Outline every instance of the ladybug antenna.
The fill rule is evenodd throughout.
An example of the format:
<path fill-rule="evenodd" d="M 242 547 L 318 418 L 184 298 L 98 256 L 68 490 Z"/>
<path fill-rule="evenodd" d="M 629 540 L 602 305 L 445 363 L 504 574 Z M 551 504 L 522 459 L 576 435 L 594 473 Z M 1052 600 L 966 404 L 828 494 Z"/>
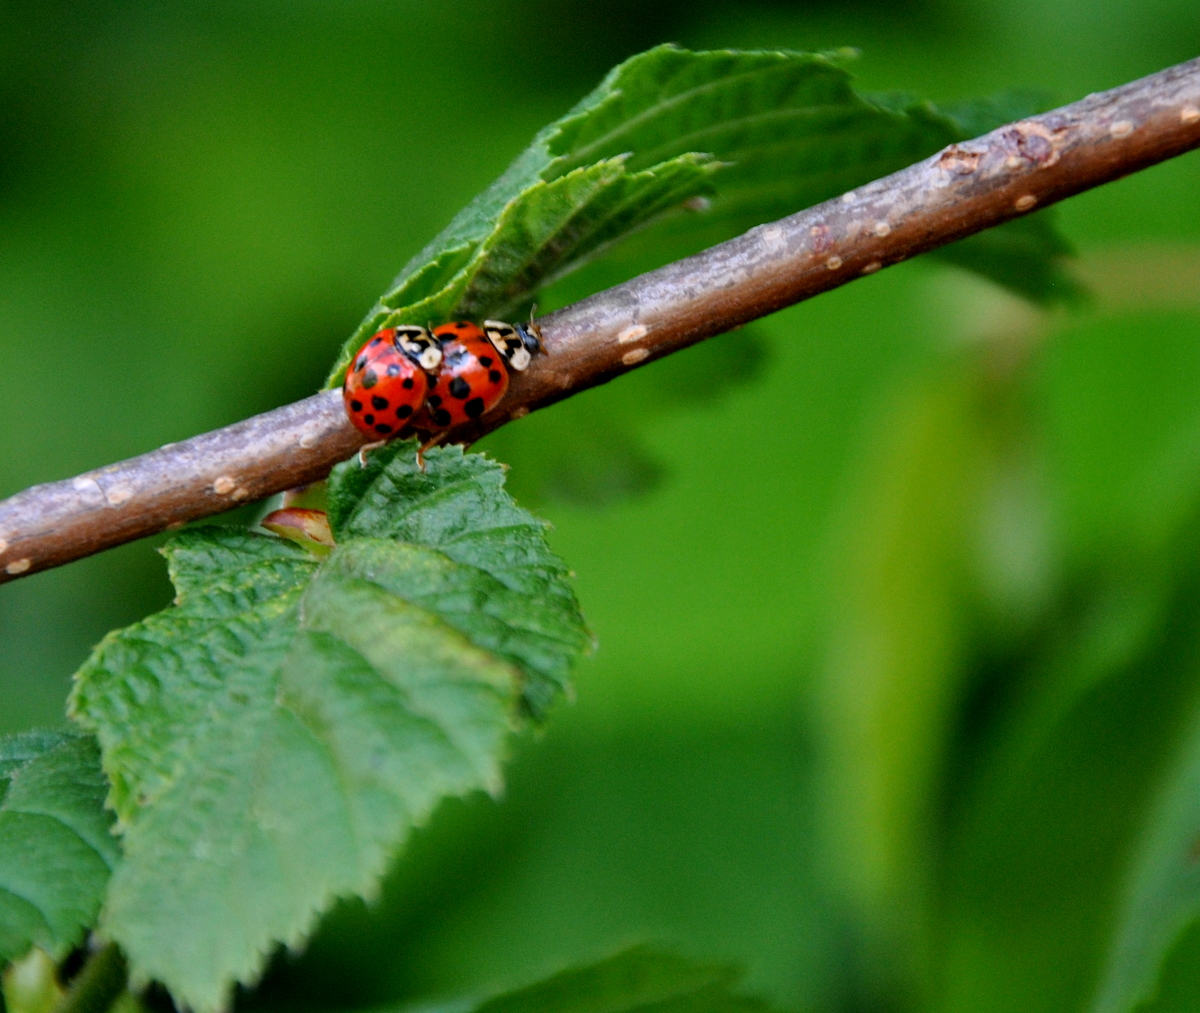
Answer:
<path fill-rule="evenodd" d="M 525 326 L 519 326 L 518 330 L 521 335 L 523 343 L 530 352 L 535 352 L 543 350 L 540 338 L 540 330 L 535 321 L 535 315 L 538 304 L 534 303 L 531 307 L 529 324 Z"/>

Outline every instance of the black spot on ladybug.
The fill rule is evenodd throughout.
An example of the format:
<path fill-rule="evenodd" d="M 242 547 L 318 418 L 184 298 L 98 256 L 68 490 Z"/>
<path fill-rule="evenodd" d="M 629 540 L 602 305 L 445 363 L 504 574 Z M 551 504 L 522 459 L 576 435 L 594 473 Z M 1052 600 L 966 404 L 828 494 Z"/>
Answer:
<path fill-rule="evenodd" d="M 407 404 L 401 404 L 396 410 L 396 415 L 402 419 L 407 418 L 412 415 L 413 409 L 411 405 Z"/>
<path fill-rule="evenodd" d="M 364 416 L 364 420 L 367 425 L 373 425 L 375 421 L 375 417 L 373 414 L 369 413 Z"/>
<path fill-rule="evenodd" d="M 364 373 L 362 379 L 362 386 L 367 389 L 374 387 L 378 381 L 377 375 L 373 369 L 368 368 Z"/>
<path fill-rule="evenodd" d="M 386 372 L 387 376 L 392 377 L 399 375 L 400 371 L 400 366 L 395 363 L 391 363 L 387 368 Z"/>
<path fill-rule="evenodd" d="M 465 322 L 455 322 L 454 326 L 456 330 L 461 330 L 466 329 L 469 325 Z"/>
<path fill-rule="evenodd" d="M 490 370 L 488 375 L 490 383 L 496 384 L 500 383 L 502 379 L 502 374 L 497 370 Z"/>
<path fill-rule="evenodd" d="M 435 423 L 440 426 L 448 426 L 451 422 L 451 415 L 446 409 L 438 409 L 433 412 L 433 418 Z"/>
<path fill-rule="evenodd" d="M 449 388 L 449 393 L 454 397 L 461 400 L 467 398 L 471 392 L 470 384 L 461 376 L 456 376 L 450 381 Z"/>
<path fill-rule="evenodd" d="M 374 346 L 380 343 L 382 339 L 378 335 L 370 340 L 370 345 Z"/>
<path fill-rule="evenodd" d="M 373 396 L 371 399 L 371 403 L 374 408 L 379 411 L 384 411 L 389 407 L 389 403 L 387 399 L 379 396 Z"/>
<path fill-rule="evenodd" d="M 442 399 L 440 395 L 432 394 L 428 398 L 428 403 L 431 408 L 438 408 L 442 403 Z"/>
<path fill-rule="evenodd" d="M 493 364 L 493 359 L 488 356 L 484 356 L 479 358 L 479 364 L 485 368 L 490 368 Z"/>
<path fill-rule="evenodd" d="M 351 407 L 354 412 L 361 412 L 363 408 L 363 403 L 357 400 L 351 400 Z"/>
<path fill-rule="evenodd" d="M 357 361 L 355 365 L 355 369 L 359 371 L 363 370 L 368 362 L 366 355 L 360 357 Z"/>
<path fill-rule="evenodd" d="M 393 431 L 393 427 L 385 423 L 381 423 L 374 426 L 376 432 L 382 435 L 387 435 Z"/>
<path fill-rule="evenodd" d="M 414 381 L 411 376 L 405 378 L 402 382 L 402 386 L 406 389 L 411 390 L 414 386 Z"/>
<path fill-rule="evenodd" d="M 485 407 L 484 402 L 482 398 L 476 397 L 466 402 L 464 408 L 466 413 L 469 418 L 477 418 L 484 413 Z"/>

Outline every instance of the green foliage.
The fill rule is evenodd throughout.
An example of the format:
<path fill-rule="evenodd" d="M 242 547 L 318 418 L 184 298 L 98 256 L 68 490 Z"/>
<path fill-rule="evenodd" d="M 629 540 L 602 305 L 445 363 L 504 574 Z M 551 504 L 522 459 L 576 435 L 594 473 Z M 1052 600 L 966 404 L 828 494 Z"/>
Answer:
<path fill-rule="evenodd" d="M 1196 613 L 1200 456 L 1176 434 L 1200 431 L 1195 314 L 1163 314 L 1137 320 L 1116 315 L 1059 329 L 1032 362 L 1014 374 L 995 371 L 994 356 L 1014 353 L 1016 342 L 955 360 L 936 378 L 909 392 L 887 421 L 884 451 L 867 469 L 849 543 L 844 546 L 829 667 L 821 681 L 829 816 L 842 895 L 857 914 L 872 966 L 864 985 L 882 996 L 905 991 L 916 1008 L 1128 1011 L 1162 991 L 1166 1010 L 1191 990 L 1180 954 L 1195 952 L 1196 887 L 1195 722 L 1200 636 Z"/>
<path fill-rule="evenodd" d="M 1131 864 L 1131 884 L 1115 931 L 1112 951 L 1098 997 L 1091 1009 L 1096 1013 L 1120 1013 L 1137 1008 L 1140 1002 L 1152 998 L 1168 956 L 1200 916 L 1200 871 L 1197 867 L 1197 847 L 1200 842 L 1200 739 L 1194 720 L 1180 756 L 1172 758 L 1170 779 L 1150 813 Z"/>
<path fill-rule="evenodd" d="M 374 550 L 373 579 L 388 588 L 402 588 L 406 599 L 431 610 L 478 645 L 509 661 L 524 673 L 523 698 L 534 714 L 541 716 L 555 697 L 566 689 L 570 665 L 588 645 L 566 568 L 545 542 L 546 523 L 520 508 L 503 491 L 503 468 L 479 455 L 464 455 L 460 447 L 447 448 L 430 455 L 437 465 L 424 472 L 417 467 L 412 444 L 394 443 L 372 455 L 364 469 L 355 462 L 336 468 L 329 487 L 331 524 L 336 538 L 346 546 L 366 544 L 371 549 L 355 549 L 366 561 Z"/>
<path fill-rule="evenodd" d="M 58 969 L 54 960 L 43 950 L 34 946 L 24 957 L 12 962 L 5 968 L 0 982 L 6 1011 L 10 1013 L 54 1013 L 63 1000 L 64 991 L 58 980 Z"/>
<path fill-rule="evenodd" d="M 976 234 L 933 253 L 940 260 L 975 272 L 1042 304 L 1066 303 L 1078 304 L 1086 300 L 1087 292 L 1072 276 L 1062 262 L 1077 252 L 1058 230 L 1055 217 L 1046 210 Z"/>
<path fill-rule="evenodd" d="M 621 429 L 621 419 L 656 420 L 655 440 L 680 467 L 680 492 L 593 525 L 560 525 L 607 596 L 617 662 L 589 688 L 609 704 L 593 734 L 555 752 L 524 809 L 489 815 L 480 841 L 465 820 L 430 827 L 420 870 L 401 869 L 407 894 L 362 915 L 393 928 L 364 975 L 412 999 L 445 991 L 472 962 L 510 980 L 550 952 L 594 952 L 647 932 L 664 910 L 692 947 L 744 946 L 747 958 L 788 968 L 757 988 L 804 988 L 805 1007 L 960 1009 L 1194 1008 L 1197 890 L 1188 861 L 1195 825 L 1194 671 L 1198 470 L 1194 313 L 1135 314 L 1065 331 L 1039 321 L 1046 352 L 1025 362 L 1030 333 L 947 355 L 915 338 L 934 299 L 905 268 L 793 313 L 744 333 L 696 349 L 545 414 L 579 413 L 591 441 L 580 447 L 547 422 L 543 468 L 577 501 L 603 500 L 651 482 L 657 467 Z M 547 549 L 543 525 L 504 495 L 500 466 L 455 450 L 433 452 L 427 474 L 401 444 L 337 469 L 328 490 L 337 549 L 323 560 L 281 540 L 229 528 L 191 530 L 168 543 L 176 606 L 107 639 L 79 674 L 73 713 L 100 737 L 126 850 L 100 924 L 129 950 L 136 974 L 163 978 L 180 1002 L 215 1009 L 235 980 L 253 981 L 271 948 L 299 943 L 336 896 L 375 898 L 381 871 L 442 798 L 498 790 L 509 729 L 545 714 L 588 641 L 562 563 Z M 838 58 L 781 52 L 694 54 L 664 46 L 625 63 L 414 260 L 366 324 L 514 310 L 540 287 L 644 226 L 642 254 L 670 256 L 831 195 L 1031 109 L 1027 99 L 949 107 L 852 92 Z M 728 973 L 636 952 L 470 1008 L 719 1010 L 757 1006 L 728 992 Z M 1075 291 L 1056 265 L 1066 245 L 1041 214 L 968 240 L 944 255 L 1043 302 Z M 787 745 L 729 759 L 730 723 L 758 741 L 755 711 Z M 664 416 L 717 391 L 730 401 L 673 427 Z M 800 723 L 791 711 L 798 675 L 817 686 Z M 736 892 L 759 917 L 730 928 L 724 917 Z M 819 876 L 801 849 L 833 828 Z M 823 784 L 824 822 L 808 812 L 812 784 Z M 680 206 L 703 194 L 710 210 L 687 213 Z M 804 915 L 778 919 L 784 894 Z M 858 474 L 847 492 L 830 476 Z"/>
<path fill-rule="evenodd" d="M 86 928 L 93 924 L 111 872 L 119 860 L 118 846 L 110 831 L 112 818 L 102 807 L 106 787 L 95 742 L 80 735 L 58 732 L 30 732 L 0 738 L 0 962 L 21 957 L 34 945 L 59 959 L 80 942 Z"/>
<path fill-rule="evenodd" d="M 100 737 L 126 856 L 109 889 L 102 927 L 127 950 L 135 976 L 163 980 L 178 1000 L 201 1012 L 221 1008 L 234 981 L 251 982 L 276 942 L 299 943 L 320 911 L 338 895 L 369 895 L 406 836 L 446 796 L 500 788 L 505 741 L 527 709 L 539 711 L 565 686 L 567 668 L 588 641 L 563 566 L 544 545 L 544 524 L 516 507 L 503 491 L 500 466 L 456 448 L 432 452 L 425 473 L 416 468 L 413 444 L 392 444 L 362 468 L 356 460 L 339 467 L 330 485 L 331 522 L 339 545 L 321 563 L 289 541 L 232 528 L 200 528 L 175 536 L 164 549 L 178 596 L 174 607 L 106 638 L 77 676 L 72 715 Z"/>
<path fill-rule="evenodd" d="M 659 255 L 721 240 L 752 226 L 797 211 L 903 167 L 1027 104 L 1019 98 L 960 107 L 958 118 L 907 96 L 866 97 L 854 92 L 843 64 L 853 53 L 689 51 L 666 44 L 625 61 L 563 118 L 545 128 L 497 181 L 470 204 L 406 266 L 345 346 L 329 380 L 339 383 L 349 359 L 369 334 L 383 325 L 510 314 L 527 305 L 540 288 L 641 227 L 697 198 L 713 195 L 712 206 L 689 222 L 676 220 L 658 245 Z M 1001 240 L 978 240 L 953 260 L 1045 302 L 1074 291 L 1055 261 L 1069 249 L 1043 217 L 1038 225 L 999 229 Z"/>
<path fill-rule="evenodd" d="M 741 974 L 734 967 L 700 964 L 637 946 L 595 964 L 563 971 L 541 982 L 465 1005 L 458 1002 L 447 1008 L 463 1013 L 631 1013 L 764 1013 L 771 1008 L 759 1000 L 738 995 L 730 990 Z"/>

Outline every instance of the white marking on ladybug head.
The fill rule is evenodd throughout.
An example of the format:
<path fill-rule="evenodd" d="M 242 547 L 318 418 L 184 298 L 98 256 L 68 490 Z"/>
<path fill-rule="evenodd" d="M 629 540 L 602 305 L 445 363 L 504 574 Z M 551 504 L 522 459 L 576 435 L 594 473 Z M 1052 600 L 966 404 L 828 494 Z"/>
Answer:
<path fill-rule="evenodd" d="M 510 367 L 520 372 L 529 366 L 531 356 L 516 328 L 509 324 L 501 321 L 488 320 L 484 322 L 485 333 L 492 345 Z"/>
<path fill-rule="evenodd" d="M 425 327 L 412 325 L 397 328 L 396 341 L 400 350 L 410 358 L 415 360 L 424 370 L 431 371 L 436 370 L 442 361 L 442 350 L 440 344 Z"/>

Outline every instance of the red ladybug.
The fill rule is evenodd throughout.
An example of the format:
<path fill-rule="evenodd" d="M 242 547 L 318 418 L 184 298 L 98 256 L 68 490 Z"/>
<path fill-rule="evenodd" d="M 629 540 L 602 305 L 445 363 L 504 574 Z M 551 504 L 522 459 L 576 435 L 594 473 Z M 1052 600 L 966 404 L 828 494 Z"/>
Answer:
<path fill-rule="evenodd" d="M 489 412 L 503 397 L 507 389 L 510 369 L 521 371 L 530 365 L 532 353 L 541 349 L 537 329 L 533 323 L 513 325 L 501 321 L 485 320 L 482 328 L 464 320 L 435 327 L 432 336 L 441 343 L 443 357 L 441 367 L 435 375 L 426 400 L 427 412 L 416 422 L 419 429 L 431 424 L 438 429 L 446 429 Z"/>
<path fill-rule="evenodd" d="M 362 346 L 348 370 L 343 387 L 344 404 L 351 422 L 362 432 L 375 440 L 389 439 L 405 427 L 424 402 L 430 386 L 426 370 L 435 370 L 441 362 L 441 348 L 424 327 L 403 326 L 380 330 Z"/>
<path fill-rule="evenodd" d="M 504 397 L 509 379 L 504 359 L 489 340 L 482 329 L 475 324 L 459 321 L 434 328 L 432 335 L 441 342 L 442 362 L 426 398 L 429 417 L 437 428 L 446 429 L 468 420 L 478 418 L 496 405 Z"/>

